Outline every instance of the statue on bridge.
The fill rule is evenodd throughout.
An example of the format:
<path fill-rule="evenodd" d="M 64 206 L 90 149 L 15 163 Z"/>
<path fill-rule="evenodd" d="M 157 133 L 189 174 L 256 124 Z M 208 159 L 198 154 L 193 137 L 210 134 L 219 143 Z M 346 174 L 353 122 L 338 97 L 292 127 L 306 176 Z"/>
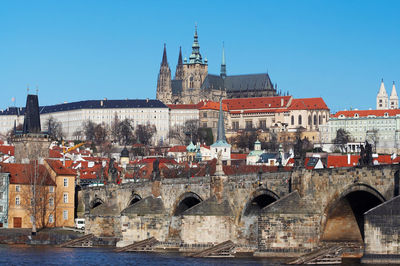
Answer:
<path fill-rule="evenodd" d="M 359 161 L 359 165 L 362 166 L 366 166 L 371 165 L 373 164 L 372 153 L 372 145 L 367 142 L 366 140 L 365 149 L 362 145 L 361 148 Z"/>
<path fill-rule="evenodd" d="M 115 159 L 113 158 L 111 158 L 109 162 L 108 177 L 109 181 L 113 183 L 117 183 L 118 175 L 118 170 L 115 168 L 114 163 Z"/>
<path fill-rule="evenodd" d="M 159 167 L 159 160 L 157 157 L 156 159 L 153 163 L 152 180 L 153 181 L 160 181 L 161 179 Z"/>

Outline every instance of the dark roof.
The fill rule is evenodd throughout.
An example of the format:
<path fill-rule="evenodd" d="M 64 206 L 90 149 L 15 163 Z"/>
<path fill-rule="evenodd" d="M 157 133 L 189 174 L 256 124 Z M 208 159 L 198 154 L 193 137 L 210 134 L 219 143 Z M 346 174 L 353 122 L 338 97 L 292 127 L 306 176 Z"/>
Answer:
<path fill-rule="evenodd" d="M 252 91 L 256 90 L 257 91 L 274 90 L 272 83 L 268 74 L 264 73 L 265 74 L 256 74 L 238 75 L 226 76 L 223 80 L 223 78 L 217 75 L 210 75 L 212 74 L 207 75 L 202 85 L 202 89 L 225 89 L 229 92 L 240 91 L 244 91 L 248 90 Z"/>
<path fill-rule="evenodd" d="M 40 117 L 39 110 L 38 96 L 36 95 L 28 95 L 27 97 L 25 110 L 26 110 L 24 118 L 23 128 L 23 132 L 24 134 L 29 133 L 40 133 L 41 131 Z"/>
<path fill-rule="evenodd" d="M 57 112 L 73 110 L 82 109 L 91 109 L 114 108 L 169 108 L 159 100 L 134 99 L 136 100 L 127 99 L 125 100 L 90 100 L 75 102 L 54 105 L 44 106 L 40 106 L 39 109 L 40 114 L 52 113 Z M 25 108 L 10 107 L 3 111 L 0 111 L 0 115 L 25 115 Z"/>
<path fill-rule="evenodd" d="M 177 95 L 181 93 L 182 91 L 182 80 L 172 80 L 171 83 L 172 93 L 173 95 Z"/>

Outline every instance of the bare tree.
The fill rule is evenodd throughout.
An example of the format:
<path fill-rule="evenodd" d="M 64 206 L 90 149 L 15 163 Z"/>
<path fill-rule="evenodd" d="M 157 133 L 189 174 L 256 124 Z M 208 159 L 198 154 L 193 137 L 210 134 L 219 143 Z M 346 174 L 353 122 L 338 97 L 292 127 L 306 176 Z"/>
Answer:
<path fill-rule="evenodd" d="M 150 145 L 153 137 L 157 131 L 155 125 L 148 124 L 146 125 L 139 125 L 136 127 L 135 134 L 137 140 L 142 144 L 146 145 Z"/>
<path fill-rule="evenodd" d="M 118 139 L 120 144 L 124 145 L 128 145 L 133 144 L 134 140 L 134 121 L 131 119 L 125 118 L 127 119 L 125 119 L 119 123 L 118 131 Z"/>
<path fill-rule="evenodd" d="M 349 133 L 344 129 L 343 128 L 339 128 L 336 133 L 336 138 L 333 140 L 333 144 L 334 142 L 336 148 L 340 150 L 342 152 L 346 151 L 346 144 L 351 141 L 351 137 Z"/>
<path fill-rule="evenodd" d="M 378 129 L 371 129 L 373 130 L 368 130 L 366 133 L 366 140 L 372 145 L 373 149 L 373 150 L 376 154 L 376 147 L 378 146 L 379 140 L 379 133 Z"/>
<path fill-rule="evenodd" d="M 46 122 L 48 129 L 47 129 L 49 136 L 56 140 L 62 140 L 65 136 L 64 132 L 63 134 L 62 126 L 61 122 L 60 122 L 51 116 L 50 116 Z"/>
<path fill-rule="evenodd" d="M 168 137 L 177 141 L 178 143 L 182 145 L 186 145 L 190 143 L 192 141 L 195 143 L 199 141 L 203 142 L 204 138 L 200 131 L 199 130 L 199 120 L 197 119 L 190 119 L 192 120 L 188 120 L 182 125 L 177 125 L 169 130 Z"/>
<path fill-rule="evenodd" d="M 94 142 L 95 140 L 95 132 L 96 124 L 90 120 L 89 120 L 82 122 L 82 132 L 85 137 L 86 141 L 90 141 Z"/>
<path fill-rule="evenodd" d="M 110 131 L 110 137 L 113 142 L 117 141 L 118 140 L 118 136 L 119 132 L 120 121 L 116 112 L 114 114 L 114 118 L 111 124 Z"/>
<path fill-rule="evenodd" d="M 101 124 L 99 124 L 95 125 L 94 132 L 94 140 L 97 145 L 101 145 L 106 142 L 108 136 L 107 131 L 107 126 L 103 123 Z"/>

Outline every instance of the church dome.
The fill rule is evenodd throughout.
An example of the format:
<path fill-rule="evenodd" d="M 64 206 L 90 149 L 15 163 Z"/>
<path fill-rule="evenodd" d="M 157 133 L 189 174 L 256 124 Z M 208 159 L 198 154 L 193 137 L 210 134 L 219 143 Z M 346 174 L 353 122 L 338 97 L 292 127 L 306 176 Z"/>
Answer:
<path fill-rule="evenodd" d="M 124 157 L 129 158 L 129 152 L 127 148 L 125 146 L 124 148 L 121 152 L 121 153 L 120 157 Z"/>

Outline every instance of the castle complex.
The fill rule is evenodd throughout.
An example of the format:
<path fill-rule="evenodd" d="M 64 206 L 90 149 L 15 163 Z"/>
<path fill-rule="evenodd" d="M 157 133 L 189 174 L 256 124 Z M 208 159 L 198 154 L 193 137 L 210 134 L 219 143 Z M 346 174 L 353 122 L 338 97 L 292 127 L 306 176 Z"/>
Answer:
<path fill-rule="evenodd" d="M 243 98 L 258 97 L 277 96 L 276 85 L 274 87 L 267 73 L 261 74 L 231 75 L 227 75 L 226 68 L 226 64 L 224 47 L 222 53 L 222 58 L 220 75 L 216 75 L 208 74 L 208 60 L 201 57 L 200 50 L 200 46 L 198 41 L 197 26 L 194 35 L 194 41 L 192 45 L 192 51 L 188 61 L 185 57 L 182 61 L 182 53 L 180 48 L 174 79 L 171 78 L 171 71 L 167 59 L 166 47 L 164 43 L 164 48 L 162 60 L 157 82 L 157 99 L 166 104 L 190 104 L 208 100 L 215 101 L 219 101 L 220 97 L 227 98 Z"/>

